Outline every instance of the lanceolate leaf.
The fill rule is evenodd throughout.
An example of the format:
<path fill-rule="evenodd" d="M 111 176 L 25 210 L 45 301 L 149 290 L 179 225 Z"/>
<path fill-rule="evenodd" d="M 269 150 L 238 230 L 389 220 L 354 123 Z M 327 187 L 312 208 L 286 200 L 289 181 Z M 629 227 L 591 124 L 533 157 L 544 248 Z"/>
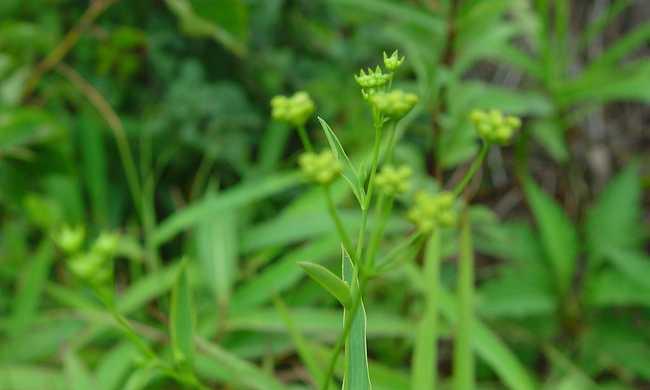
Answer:
<path fill-rule="evenodd" d="M 351 162 L 336 135 L 334 132 L 324 119 L 317 117 L 325 134 L 332 152 L 343 166 L 343 175 L 345 179 L 349 184 L 360 205 L 364 204 L 365 193 L 363 187 L 359 174 Z"/>
<path fill-rule="evenodd" d="M 598 260 L 610 249 L 639 249 L 642 242 L 642 236 L 639 228 L 641 215 L 641 184 L 637 165 L 631 165 L 613 179 L 599 195 L 593 207 L 589 209 L 585 226 L 587 250 L 594 259 Z"/>
<path fill-rule="evenodd" d="M 187 272 L 184 267 L 179 274 L 176 284 L 173 289 L 172 294 L 170 320 L 170 326 L 172 345 L 175 360 L 182 363 L 187 362 L 191 364 L 194 355 L 193 336 L 193 314 L 191 292 L 187 277 Z"/>
<path fill-rule="evenodd" d="M 372 387 L 369 374 L 367 353 L 366 336 L 366 314 L 363 302 L 361 302 L 354 318 L 350 332 L 345 344 L 345 368 L 343 390 L 370 390 Z M 354 266 L 348 253 L 342 247 L 342 270 L 343 278 L 350 287 L 354 283 L 359 283 L 354 279 Z M 344 322 L 347 315 L 351 314 L 344 310 Z"/>
<path fill-rule="evenodd" d="M 298 263 L 311 278 L 324 288 L 333 296 L 345 307 L 349 308 L 352 300 L 351 298 L 350 287 L 339 278 L 326 268 L 318 264 L 309 262 L 300 262 Z"/>
<path fill-rule="evenodd" d="M 574 274 L 579 245 L 577 233 L 571 221 L 558 204 L 538 187 L 531 178 L 525 178 L 524 185 L 527 199 L 539 229 L 540 237 L 547 259 L 555 275 L 559 293 L 564 294 L 567 290 Z"/>

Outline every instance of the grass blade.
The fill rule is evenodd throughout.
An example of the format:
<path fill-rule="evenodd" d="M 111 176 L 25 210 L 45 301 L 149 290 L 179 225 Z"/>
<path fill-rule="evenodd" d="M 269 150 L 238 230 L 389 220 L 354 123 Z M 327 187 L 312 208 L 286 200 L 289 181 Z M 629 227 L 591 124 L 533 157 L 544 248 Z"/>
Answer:
<path fill-rule="evenodd" d="M 454 388 L 460 390 L 470 390 L 475 388 L 474 360 L 472 348 L 474 315 L 474 259 L 470 225 L 467 213 L 465 213 L 462 222 L 460 240 L 460 253 L 458 263 L 459 268 L 457 293 L 459 302 L 458 307 L 458 319 L 454 344 Z"/>
<path fill-rule="evenodd" d="M 345 344 L 345 368 L 343 385 L 342 390 L 368 390 L 372 388 L 369 375 L 366 340 L 366 311 L 362 300 L 358 308 Z M 348 253 L 342 248 L 342 274 L 344 281 L 350 285 L 358 283 L 354 278 L 354 266 Z M 346 321 L 345 316 L 350 314 L 344 310 L 343 324 Z"/>
<path fill-rule="evenodd" d="M 434 230 L 429 239 L 426 250 L 424 269 L 425 299 L 425 311 L 417 327 L 413 356 L 411 386 L 412 390 L 426 389 L 430 389 L 434 388 L 437 381 L 437 355 L 438 313 L 437 303 L 439 292 L 438 293 L 439 270 L 441 257 L 439 232 Z"/>
<path fill-rule="evenodd" d="M 206 284 L 213 290 L 217 303 L 223 312 L 229 305 L 232 284 L 234 283 L 238 258 L 238 243 L 236 219 L 235 213 L 231 211 L 226 211 L 214 215 L 213 219 L 203 221 L 197 226 L 196 235 L 198 258 Z"/>
<path fill-rule="evenodd" d="M 192 364 L 194 355 L 193 336 L 193 306 L 190 287 L 187 278 L 187 272 L 184 265 L 178 276 L 177 281 L 172 291 L 170 322 L 170 337 L 175 360 L 184 363 Z"/>
<path fill-rule="evenodd" d="M 216 213 L 220 213 L 226 210 L 238 208 L 280 192 L 297 185 L 300 181 L 300 175 L 295 173 L 270 176 L 262 181 L 256 180 L 242 183 L 227 190 L 215 197 L 211 197 L 195 203 L 175 213 L 160 223 L 153 235 L 153 240 L 156 245 L 161 245 L 183 231 L 199 223 L 204 219 Z"/>

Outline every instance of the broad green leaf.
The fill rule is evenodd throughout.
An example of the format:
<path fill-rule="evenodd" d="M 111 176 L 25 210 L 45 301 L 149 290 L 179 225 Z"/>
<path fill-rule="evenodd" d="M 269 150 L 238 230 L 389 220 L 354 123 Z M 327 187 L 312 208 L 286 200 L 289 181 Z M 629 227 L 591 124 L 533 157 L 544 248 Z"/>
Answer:
<path fill-rule="evenodd" d="M 236 277 L 238 254 L 237 220 L 235 212 L 229 210 L 214 214 L 213 218 L 202 220 L 197 227 L 195 233 L 197 245 L 198 258 L 201 271 L 207 286 L 214 292 L 215 300 L 222 310 L 227 308 L 230 300 L 232 286 Z"/>
<path fill-rule="evenodd" d="M 357 308 L 348 337 L 345 343 L 345 369 L 342 390 L 369 390 L 372 388 L 368 366 L 367 348 L 366 341 L 366 330 L 367 322 L 365 308 L 362 300 Z M 359 282 L 353 279 L 355 275 L 354 266 L 348 253 L 342 247 L 342 272 L 343 280 L 351 287 Z M 343 323 L 350 314 L 349 310 L 344 310 Z"/>
<path fill-rule="evenodd" d="M 346 181 L 349 183 L 350 187 L 358 201 L 360 205 L 364 205 L 365 193 L 359 174 L 351 162 L 343 147 L 334 132 L 324 119 L 317 117 L 325 134 L 332 152 L 337 159 L 343 166 L 343 175 Z"/>
<path fill-rule="evenodd" d="M 436 387 L 438 381 L 437 368 L 437 342 L 439 334 L 438 326 L 439 320 L 438 316 L 439 294 L 439 276 L 441 256 L 441 243 L 439 231 L 433 231 L 427 243 L 422 278 L 425 288 L 423 289 L 425 306 L 424 312 L 417 325 L 412 361 L 411 374 L 411 389 L 431 389 Z"/>
<path fill-rule="evenodd" d="M 194 356 L 193 333 L 194 335 L 193 302 L 191 289 L 188 282 L 186 267 L 184 264 L 179 274 L 176 283 L 172 291 L 170 314 L 170 335 L 174 358 L 178 362 L 192 364 Z"/>
<path fill-rule="evenodd" d="M 574 226 L 562 209 L 551 197 L 543 192 L 531 178 L 524 178 L 524 188 L 528 202 L 535 219 L 540 235 L 541 242 L 550 266 L 555 276 L 556 284 L 559 293 L 563 295 L 567 292 L 574 275 L 579 246 L 578 236 Z"/>
<path fill-rule="evenodd" d="M 326 290 L 340 302 L 345 307 L 349 309 L 352 301 L 350 289 L 348 285 L 326 268 L 318 264 L 307 262 L 298 262 L 298 264 L 309 276 Z"/>
<path fill-rule="evenodd" d="M 261 181 L 257 180 L 243 183 L 232 187 L 216 196 L 207 198 L 178 211 L 160 223 L 153 235 L 153 240 L 156 245 L 161 245 L 186 229 L 196 225 L 209 216 L 231 209 L 239 208 L 260 200 L 297 185 L 300 181 L 300 175 L 293 173 L 270 176 Z"/>
<path fill-rule="evenodd" d="M 598 196 L 593 206 L 588 210 L 585 224 L 586 242 L 587 249 L 597 261 L 610 249 L 640 249 L 642 242 L 642 233 L 639 228 L 642 214 L 641 201 L 641 183 L 637 164 L 632 164 L 612 179 Z"/>

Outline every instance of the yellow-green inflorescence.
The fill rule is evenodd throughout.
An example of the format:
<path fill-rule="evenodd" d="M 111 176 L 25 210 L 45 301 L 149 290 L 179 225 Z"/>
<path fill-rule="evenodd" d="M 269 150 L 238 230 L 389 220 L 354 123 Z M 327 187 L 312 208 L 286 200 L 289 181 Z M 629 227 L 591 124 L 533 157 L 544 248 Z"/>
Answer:
<path fill-rule="evenodd" d="M 401 66 L 405 59 L 402 55 L 401 59 L 397 50 L 396 50 L 389 56 L 385 53 L 387 52 L 383 52 L 383 59 L 384 65 L 388 71 L 393 72 L 394 72 Z"/>
<path fill-rule="evenodd" d="M 436 194 L 432 194 L 425 192 L 420 192 L 415 195 L 414 203 L 408 213 L 408 217 L 418 228 L 421 232 L 428 232 L 438 227 L 451 227 L 455 225 L 458 218 L 458 214 L 454 207 L 455 199 L 454 195 L 449 192 L 443 192 Z"/>
<path fill-rule="evenodd" d="M 274 97 L 271 101 L 272 117 L 277 120 L 286 122 L 294 126 L 303 126 L 310 117 L 315 112 L 315 104 L 307 92 L 300 91 L 289 97 L 280 95 Z"/>
<path fill-rule="evenodd" d="M 403 165 L 397 168 L 391 165 L 385 165 L 375 178 L 375 183 L 379 191 L 380 191 L 389 196 L 396 196 L 408 192 L 410 189 L 410 179 L 412 175 L 412 171 L 410 167 Z"/>
<path fill-rule="evenodd" d="M 479 136 L 489 143 L 494 143 L 502 145 L 507 144 L 511 141 L 516 132 L 521 126 L 521 121 L 518 117 L 505 115 L 501 111 L 492 109 L 488 111 L 474 110 L 470 113 L 470 118 Z"/>
<path fill-rule="evenodd" d="M 414 94 L 405 92 L 401 90 L 395 90 L 390 92 L 379 92 L 370 97 L 370 101 L 378 111 L 387 117 L 394 120 L 398 120 L 405 116 L 415 105 L 418 101 L 418 96 Z"/>
<path fill-rule="evenodd" d="M 330 150 L 326 150 L 319 153 L 314 153 L 308 152 L 301 155 L 299 159 L 299 164 L 302 171 L 308 179 L 319 184 L 326 185 L 330 183 L 341 173 L 342 167 L 340 163 Z"/>
<path fill-rule="evenodd" d="M 110 280 L 112 273 L 112 265 L 110 261 L 113 257 L 117 249 L 119 240 L 119 236 L 115 233 L 103 232 L 93 243 L 90 250 L 84 250 L 85 230 L 81 227 L 72 228 L 68 227 L 64 227 L 61 232 L 55 239 L 57 244 L 67 256 L 67 264 L 70 270 L 78 277 L 96 286 L 106 283 Z"/>

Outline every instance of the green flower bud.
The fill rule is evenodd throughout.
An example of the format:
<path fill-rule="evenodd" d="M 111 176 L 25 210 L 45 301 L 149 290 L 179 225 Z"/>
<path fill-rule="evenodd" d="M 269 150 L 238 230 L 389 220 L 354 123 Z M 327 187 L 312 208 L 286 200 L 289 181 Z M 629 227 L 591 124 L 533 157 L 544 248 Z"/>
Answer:
<path fill-rule="evenodd" d="M 395 196 L 409 191 L 410 187 L 410 179 L 412 175 L 412 171 L 411 168 L 405 165 L 396 168 L 391 165 L 386 165 L 377 175 L 375 179 L 375 183 L 377 186 L 378 190 L 390 196 Z"/>
<path fill-rule="evenodd" d="M 76 252 L 80 250 L 83 244 L 85 237 L 85 231 L 84 227 L 80 226 L 73 228 L 66 226 L 62 230 L 55 239 L 57 245 L 64 251 L 69 254 Z"/>
<path fill-rule="evenodd" d="M 342 167 L 340 163 L 332 153 L 331 151 L 327 150 L 318 153 L 314 153 L 308 152 L 301 155 L 299 159 L 299 164 L 303 172 L 308 179 L 314 182 L 325 185 L 330 183 L 340 174 Z"/>
<path fill-rule="evenodd" d="M 401 57 L 401 59 L 400 60 L 398 50 L 396 50 L 389 56 L 391 57 L 387 56 L 386 52 L 383 52 L 383 57 L 384 65 L 389 71 L 393 72 L 397 70 L 405 60 L 405 57 Z"/>
<path fill-rule="evenodd" d="M 307 93 L 308 92 L 300 91 L 289 97 L 278 95 L 271 99 L 272 119 L 286 122 L 294 126 L 303 126 L 315 110 L 315 104 Z"/>
<path fill-rule="evenodd" d="M 116 233 L 112 233 L 102 232 L 96 240 L 93 245 L 92 251 L 102 256 L 107 257 L 112 257 L 116 251 L 119 241 L 119 237 Z"/>
<path fill-rule="evenodd" d="M 395 90 L 390 92 L 379 92 L 370 97 L 370 101 L 376 108 L 380 112 L 391 119 L 398 120 L 405 116 L 415 105 L 419 100 L 417 95 L 399 90 Z"/>
<path fill-rule="evenodd" d="M 112 268 L 105 265 L 106 257 L 92 251 L 90 252 L 76 255 L 68 259 L 68 266 L 73 273 L 78 277 L 94 285 L 99 285 L 109 281 L 112 273 Z"/>
<path fill-rule="evenodd" d="M 415 195 L 414 204 L 406 216 L 423 232 L 428 232 L 437 227 L 450 227 L 456 224 L 458 217 L 456 210 L 453 208 L 455 200 L 454 194 L 447 192 L 443 192 L 435 195 L 424 192 L 421 192 Z"/>
<path fill-rule="evenodd" d="M 379 66 L 376 66 L 375 71 L 370 68 L 367 69 L 368 73 L 365 73 L 363 69 L 361 69 L 359 75 L 355 75 L 354 77 L 357 83 L 365 90 L 374 90 L 383 86 L 387 84 L 391 77 L 391 74 L 384 74 L 382 70 Z"/>
<path fill-rule="evenodd" d="M 516 132 L 521 126 L 521 121 L 518 117 L 512 116 L 505 116 L 498 110 L 483 111 L 479 110 L 473 110 L 470 114 L 470 119 L 474 126 L 478 135 L 487 142 L 504 145 L 510 142 Z"/>

